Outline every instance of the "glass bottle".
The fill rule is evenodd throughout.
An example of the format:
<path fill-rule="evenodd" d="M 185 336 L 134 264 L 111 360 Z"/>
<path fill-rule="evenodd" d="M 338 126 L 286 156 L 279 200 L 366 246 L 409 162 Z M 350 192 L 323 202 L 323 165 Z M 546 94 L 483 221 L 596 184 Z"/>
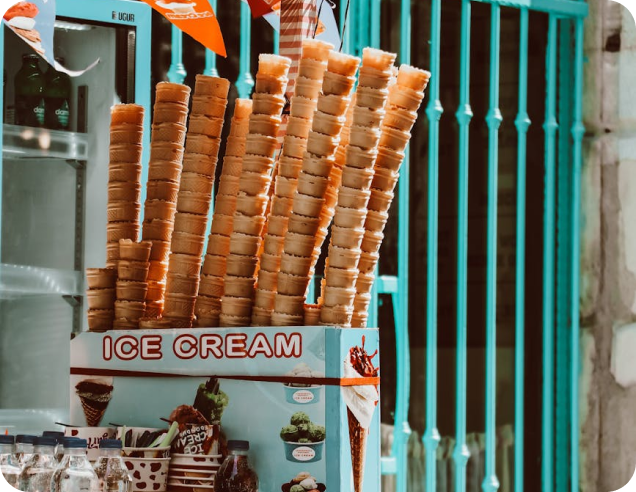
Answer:
<path fill-rule="evenodd" d="M 132 479 L 128 472 L 122 456 L 122 444 L 120 440 L 116 439 L 105 439 L 100 442 L 100 454 L 94 466 L 95 471 L 99 480 L 99 487 L 100 492 L 130 492 L 132 488 Z"/>
<path fill-rule="evenodd" d="M 31 435 L 17 435 L 16 438 L 15 452 L 15 456 L 18 462 L 20 467 L 23 468 L 26 462 L 30 459 L 34 452 L 34 445 L 36 437 Z"/>
<path fill-rule="evenodd" d="M 51 484 L 51 492 L 99 492 L 99 481 L 87 457 L 87 442 L 85 439 L 65 438 L 63 442 L 64 448 L 64 456 L 60 464 L 54 474 Z"/>
<path fill-rule="evenodd" d="M 221 466 L 215 478 L 214 485 L 214 492 L 258 492 L 259 488 L 258 476 L 250 466 L 248 459 L 249 445 L 249 441 L 228 441 L 228 448 L 229 454 Z"/>
<path fill-rule="evenodd" d="M 42 435 L 48 437 L 54 437 L 57 443 L 55 452 L 56 460 L 58 463 L 62 460 L 64 452 L 63 440 L 65 436 L 64 437 L 64 432 L 58 431 L 44 431 Z"/>
<path fill-rule="evenodd" d="M 0 435 L 0 471 L 9 484 L 15 488 L 19 488 L 19 481 L 21 469 L 14 460 L 14 444 L 15 438 L 11 435 Z"/>
<path fill-rule="evenodd" d="M 53 66 L 49 66 L 44 78 L 45 125 L 49 129 L 68 130 L 70 125 L 70 102 L 72 86 L 70 77 L 65 73 L 57 71 Z M 59 58 L 55 58 L 58 63 L 63 64 L 65 59 Z"/>
<path fill-rule="evenodd" d="M 39 65 L 39 56 L 36 54 L 27 54 L 22 57 L 23 61 L 22 66 L 15 76 L 15 105 L 16 114 L 15 116 L 17 125 L 23 125 L 35 127 L 40 127 L 44 125 L 45 108 L 44 97 L 44 77 Z"/>
<path fill-rule="evenodd" d="M 49 492 L 53 475 L 57 467 L 57 462 L 55 456 L 55 448 L 57 441 L 55 437 L 49 436 L 35 438 L 35 448 L 34 453 L 24 466 L 20 478 L 20 490 L 24 492 Z"/>

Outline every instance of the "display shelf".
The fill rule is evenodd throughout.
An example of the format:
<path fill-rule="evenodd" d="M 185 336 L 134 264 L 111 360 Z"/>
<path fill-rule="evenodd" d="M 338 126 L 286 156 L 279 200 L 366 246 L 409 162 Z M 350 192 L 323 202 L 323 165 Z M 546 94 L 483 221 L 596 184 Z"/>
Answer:
<path fill-rule="evenodd" d="M 13 299 L 26 296 L 45 295 L 76 296 L 82 295 L 83 289 L 83 281 L 81 272 L 70 270 L 52 269 L 29 266 L 0 263 L 0 299 Z"/>
<path fill-rule="evenodd" d="M 88 134 L 13 125 L 3 124 L 3 157 L 14 159 L 37 158 L 50 158 L 77 161 L 87 160 L 88 152 Z"/>

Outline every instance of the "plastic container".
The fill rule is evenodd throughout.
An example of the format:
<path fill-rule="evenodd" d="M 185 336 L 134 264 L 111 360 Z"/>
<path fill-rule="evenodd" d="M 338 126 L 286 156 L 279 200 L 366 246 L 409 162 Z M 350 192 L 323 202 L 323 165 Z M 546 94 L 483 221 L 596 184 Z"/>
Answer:
<path fill-rule="evenodd" d="M 122 444 L 120 440 L 114 439 L 105 439 L 100 444 L 100 454 L 95 464 L 94 469 L 99 479 L 100 487 L 100 492 L 130 492 L 132 489 L 132 478 L 129 474 L 122 456 Z"/>
<path fill-rule="evenodd" d="M 64 456 L 51 481 L 51 492 L 65 492 L 71 490 L 83 490 L 92 492 L 99 490 L 99 480 L 88 459 L 87 454 L 87 441 L 84 439 L 65 438 L 63 442 L 64 448 Z"/>
<path fill-rule="evenodd" d="M 49 489 L 53 475 L 58 465 L 55 453 L 57 442 L 56 436 L 42 436 L 35 439 L 35 450 L 33 455 L 26 463 L 21 473 L 19 490 L 26 492 L 41 492 Z"/>

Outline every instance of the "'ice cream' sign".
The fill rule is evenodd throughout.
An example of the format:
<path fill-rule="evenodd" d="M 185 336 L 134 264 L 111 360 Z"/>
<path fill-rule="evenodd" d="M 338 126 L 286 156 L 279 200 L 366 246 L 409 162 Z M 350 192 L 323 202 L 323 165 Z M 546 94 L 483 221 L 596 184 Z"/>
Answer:
<path fill-rule="evenodd" d="M 169 346 L 165 347 L 163 336 L 158 334 L 150 334 L 139 337 L 131 335 L 114 336 L 108 335 L 103 338 L 102 349 L 102 356 L 105 361 L 116 359 L 124 361 L 141 360 L 163 360 L 165 350 L 170 350 L 178 359 L 185 360 L 199 359 L 203 360 L 214 359 L 223 359 L 288 358 L 301 358 L 303 350 L 303 341 L 301 333 L 278 333 L 268 336 L 264 333 L 258 332 L 251 336 L 245 333 L 227 333 L 221 334 L 211 333 L 191 334 L 193 333 L 182 334 L 170 340 Z"/>

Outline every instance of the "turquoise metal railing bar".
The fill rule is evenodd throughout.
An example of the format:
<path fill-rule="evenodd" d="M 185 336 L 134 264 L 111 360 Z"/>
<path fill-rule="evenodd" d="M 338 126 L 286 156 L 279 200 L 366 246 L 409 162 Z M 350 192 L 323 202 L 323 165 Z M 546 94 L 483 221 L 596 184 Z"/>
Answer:
<path fill-rule="evenodd" d="M 240 45 L 239 74 L 236 83 L 238 93 L 240 98 L 249 98 L 255 83 L 251 71 L 251 12 L 249 6 L 246 2 L 241 2 L 240 23 Z"/>
<path fill-rule="evenodd" d="M 583 19 L 575 19 L 574 80 L 573 124 L 572 129 L 573 143 L 572 173 L 571 255 L 571 295 L 570 304 L 571 325 L 570 342 L 571 346 L 570 369 L 570 446 L 571 452 L 570 475 L 570 484 L 571 492 L 579 492 L 579 416 L 578 411 L 579 391 L 578 387 L 580 370 L 579 352 L 580 328 L 579 324 L 580 270 L 580 197 L 582 150 L 582 142 L 585 131 L 582 121 L 583 63 L 583 46 L 584 26 Z"/>
<path fill-rule="evenodd" d="M 491 4 L 490 69 L 489 111 L 486 118 L 488 129 L 488 186 L 487 209 L 487 258 L 486 291 L 486 385 L 485 409 L 486 413 L 485 432 L 486 447 L 485 454 L 485 477 L 481 487 L 485 492 L 494 492 L 500 487 L 496 472 L 496 377 L 497 335 L 496 317 L 497 295 L 497 244 L 498 168 L 498 134 L 502 119 L 499 106 L 500 62 L 500 5 Z"/>
<path fill-rule="evenodd" d="M 556 119 L 557 27 L 557 17 L 551 14 L 549 21 L 546 60 L 547 85 L 546 92 L 546 114 L 544 126 L 545 136 L 545 177 L 544 232 L 543 299 L 543 371 L 542 444 L 542 482 L 543 492 L 552 492 L 554 488 L 554 355 L 554 311 L 555 225 L 555 137 L 558 126 Z"/>
<path fill-rule="evenodd" d="M 350 53 L 351 35 L 351 27 L 349 23 L 351 16 L 351 9 L 350 2 L 353 0 L 341 0 L 340 7 L 340 21 L 339 25 L 340 29 L 340 34 L 342 46 L 342 51 L 346 53 Z"/>
<path fill-rule="evenodd" d="M 467 391 L 467 338 L 468 334 L 467 319 L 468 248 L 468 229 L 469 127 L 473 114 L 470 104 L 470 61 L 471 4 L 470 0 L 462 0 L 461 30 L 460 81 L 459 105 L 456 113 L 456 117 L 459 127 L 458 200 L 457 255 L 457 312 L 456 316 L 457 344 L 456 367 L 456 441 L 453 456 L 455 463 L 455 492 L 466 492 L 466 467 L 470 454 L 466 441 Z"/>
<path fill-rule="evenodd" d="M 182 84 L 183 83 L 187 74 L 183 61 L 183 34 L 181 30 L 172 24 L 171 29 L 172 40 L 171 63 L 167 76 L 170 82 Z"/>
<path fill-rule="evenodd" d="M 370 26 L 371 26 L 369 42 L 369 46 L 373 47 L 380 48 L 380 44 L 381 22 L 381 0 L 370 0 Z M 403 38 L 407 35 L 402 29 L 402 36 Z M 410 15 L 410 8 L 409 13 Z"/>
<path fill-rule="evenodd" d="M 441 0 L 432 0 L 431 11 L 431 19 L 430 64 L 432 76 L 430 84 L 429 101 L 426 111 L 429 123 L 428 173 L 427 254 L 427 324 L 426 347 L 426 429 L 423 439 L 426 455 L 426 491 L 436 491 L 436 453 L 440 440 L 440 436 L 437 425 L 437 310 L 438 247 L 439 159 L 439 123 L 443 110 L 440 98 L 440 90 Z"/>
<path fill-rule="evenodd" d="M 557 136 L 556 189 L 556 227 L 555 318 L 555 354 L 559 354 L 555 359 L 555 385 L 554 466 L 554 490 L 567 490 L 569 481 L 569 424 L 570 394 L 569 389 L 570 379 L 569 375 L 570 363 L 569 337 L 570 319 L 570 263 L 569 259 L 571 252 L 571 191 L 572 187 L 571 176 L 571 133 L 567 131 L 560 131 Z M 562 18 L 558 20 L 558 70 L 557 119 L 560 128 L 567 129 L 572 127 L 572 88 L 571 84 L 573 71 L 572 48 L 572 32 L 573 24 L 570 19 Z"/>
<path fill-rule="evenodd" d="M 410 153 L 407 147 L 405 158 L 401 170 L 398 192 L 398 293 L 392 296 L 395 315 L 397 367 L 396 375 L 397 379 L 395 419 L 395 429 L 392 453 L 397 462 L 396 492 L 406 492 L 408 483 L 408 441 L 411 433 L 411 429 L 408 419 L 409 412 L 411 379 L 410 372 L 409 307 L 409 245 L 410 223 Z M 400 45 L 400 63 L 411 63 L 411 33 L 412 21 L 410 0 L 401 0 L 400 23 L 402 35 Z M 377 1 L 378 18 L 379 22 L 380 1 Z"/>
<path fill-rule="evenodd" d="M 520 10 L 519 80 L 518 103 L 518 112 L 515 122 L 518 134 L 517 165 L 517 201 L 516 222 L 515 317 L 515 413 L 514 432 L 515 436 L 514 487 L 515 492 L 524 492 L 524 421 L 525 401 L 524 394 L 525 386 L 524 382 L 525 376 L 525 261 L 526 217 L 526 170 L 527 148 L 527 133 L 531 122 L 527 111 L 529 14 L 528 9 L 524 8 Z"/>
<path fill-rule="evenodd" d="M 209 76 L 218 77 L 219 75 L 216 65 L 217 55 L 209 49 L 205 49 L 205 65 L 204 74 Z M 216 15 L 217 9 L 217 0 L 209 0 L 210 5 Z"/>

